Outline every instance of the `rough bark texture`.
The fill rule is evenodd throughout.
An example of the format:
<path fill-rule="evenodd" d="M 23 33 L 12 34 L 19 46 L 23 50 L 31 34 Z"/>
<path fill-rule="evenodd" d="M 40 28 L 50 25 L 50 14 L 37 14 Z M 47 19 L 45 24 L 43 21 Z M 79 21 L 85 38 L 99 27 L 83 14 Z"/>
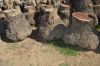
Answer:
<path fill-rule="evenodd" d="M 87 13 L 77 12 L 75 13 L 73 13 L 72 20 L 72 25 L 69 26 L 63 39 L 66 44 L 78 45 L 79 46 L 83 48 L 90 49 L 96 49 L 99 43 L 99 39 L 95 33 L 96 33 L 95 29 L 94 20 L 92 18 L 88 17 L 88 14 Z"/>
<path fill-rule="evenodd" d="M 19 12 L 16 11 L 18 10 L 14 10 L 8 11 L 8 10 L 4 12 L 6 16 L 7 20 L 7 24 L 6 22 L 7 28 L 6 33 L 6 37 L 13 41 L 17 41 L 22 40 L 26 38 L 28 37 L 26 36 L 29 36 L 31 34 L 32 30 L 30 27 L 29 23 L 28 22 L 25 17 L 25 15 L 24 15 Z"/>
<path fill-rule="evenodd" d="M 27 13 L 25 15 L 27 20 L 29 21 L 30 25 L 32 25 L 34 27 L 35 26 L 35 22 L 34 17 L 35 11 L 32 6 L 26 6 Z"/>
<path fill-rule="evenodd" d="M 73 3 L 72 3 L 75 10 L 75 11 L 82 12 L 86 12 L 93 16 L 94 16 L 95 24 L 96 26 L 98 24 L 98 20 L 96 15 L 93 10 L 93 4 L 92 0 L 73 0 Z"/>
<path fill-rule="evenodd" d="M 100 16 L 100 0 L 96 0 L 92 1 L 94 2 L 94 11 L 99 18 Z"/>
<path fill-rule="evenodd" d="M 5 5 L 7 8 L 8 9 L 12 9 L 13 8 L 13 4 L 12 0 L 3 0 Z"/>
<path fill-rule="evenodd" d="M 41 22 L 38 28 L 38 35 L 44 39 L 45 40 L 49 41 L 50 40 L 57 39 L 61 39 L 64 35 L 66 29 L 69 23 L 69 20 L 67 19 L 60 20 L 62 19 L 58 16 L 57 11 L 57 10 L 51 7 L 52 8 L 44 8 L 44 13 L 42 17 L 41 18 Z M 59 33 L 59 31 L 60 31 L 60 32 Z"/>

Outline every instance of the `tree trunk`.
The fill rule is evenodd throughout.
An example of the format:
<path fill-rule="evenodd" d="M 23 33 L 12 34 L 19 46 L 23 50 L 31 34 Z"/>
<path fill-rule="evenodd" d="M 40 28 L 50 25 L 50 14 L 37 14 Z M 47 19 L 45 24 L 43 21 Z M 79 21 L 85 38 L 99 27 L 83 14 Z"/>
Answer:
<path fill-rule="evenodd" d="M 7 38 L 13 41 L 18 41 L 23 40 L 28 37 L 31 33 L 32 32 L 32 28 L 30 28 L 30 26 L 28 22 L 25 17 L 25 15 L 24 15 L 20 12 L 15 9 L 11 10 L 7 10 L 3 12 L 5 13 L 7 19 L 6 26 L 7 24 L 6 36 Z"/>
<path fill-rule="evenodd" d="M 97 37 L 95 28 L 94 21 L 91 17 L 92 16 L 87 13 L 81 12 L 76 12 L 72 14 L 72 25 L 69 26 L 67 30 L 63 39 L 66 44 L 78 45 L 79 46 L 83 48 L 90 49 L 96 49 L 99 43 L 99 38 Z"/>
<path fill-rule="evenodd" d="M 39 30 L 38 35 L 44 39 L 45 40 L 49 41 L 55 39 L 61 39 L 64 35 L 66 29 L 69 23 L 69 20 L 67 18 L 60 20 L 62 19 L 58 16 L 57 11 L 57 10 L 52 7 L 54 6 L 48 7 L 48 5 L 45 9 L 44 7 L 43 10 L 44 14 L 42 15 L 40 24 L 38 28 L 38 32 Z M 59 33 L 59 31 L 60 31 L 60 32 Z"/>
<path fill-rule="evenodd" d="M 75 10 L 76 11 L 82 12 L 86 12 L 93 16 L 94 16 L 95 21 L 95 25 L 99 24 L 98 23 L 98 19 L 96 15 L 93 10 L 93 4 L 91 0 L 73 0 L 72 2 L 74 3 L 72 3 Z"/>

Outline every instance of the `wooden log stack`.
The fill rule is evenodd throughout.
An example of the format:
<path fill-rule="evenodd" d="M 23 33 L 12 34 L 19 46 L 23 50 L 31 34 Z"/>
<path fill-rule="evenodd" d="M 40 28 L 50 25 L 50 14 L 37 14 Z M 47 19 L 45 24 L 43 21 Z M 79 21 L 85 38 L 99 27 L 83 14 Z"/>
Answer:
<path fill-rule="evenodd" d="M 33 29 L 36 28 L 37 32 L 36 35 L 37 35 L 46 41 L 49 41 L 55 39 L 63 39 L 66 44 L 69 43 L 67 44 L 77 45 L 83 48 L 90 49 L 96 49 L 99 43 L 99 40 L 95 26 L 98 25 L 98 20 L 100 21 L 99 17 L 100 19 L 100 0 L 27 0 L 23 1 L 19 0 L 3 0 L 2 6 L 0 3 L 0 34 L 5 33 L 7 38 L 13 41 L 18 41 L 26 39 L 27 37 L 31 35 Z M 5 27 L 6 25 L 6 29 Z"/>

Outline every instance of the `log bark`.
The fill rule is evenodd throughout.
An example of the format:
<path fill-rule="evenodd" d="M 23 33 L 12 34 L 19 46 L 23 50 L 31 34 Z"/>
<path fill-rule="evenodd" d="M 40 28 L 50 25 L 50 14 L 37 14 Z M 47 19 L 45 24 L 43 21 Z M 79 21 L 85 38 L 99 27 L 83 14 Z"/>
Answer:
<path fill-rule="evenodd" d="M 32 27 L 34 28 L 35 24 L 34 16 L 35 12 L 35 9 L 31 6 L 27 6 L 24 8 L 28 11 L 25 13 L 26 18 L 29 22 Z"/>
<path fill-rule="evenodd" d="M 13 8 L 13 4 L 12 0 L 3 0 L 4 4 L 7 8 L 8 9 L 12 9 Z"/>
<path fill-rule="evenodd" d="M 69 26 L 67 30 L 63 39 L 66 44 L 77 45 L 80 47 L 88 49 L 96 49 L 99 43 L 99 39 L 97 35 L 96 36 L 96 31 L 94 23 L 94 20 L 90 17 L 92 16 L 87 13 L 81 12 L 76 12 L 72 14 L 72 25 Z"/>
<path fill-rule="evenodd" d="M 70 6 L 65 4 L 61 4 L 58 10 L 59 15 L 62 20 L 65 19 L 69 19 L 70 17 Z"/>
<path fill-rule="evenodd" d="M 93 10 L 93 4 L 92 0 L 74 0 L 72 1 L 73 7 L 77 13 L 77 11 L 80 12 L 86 12 L 93 16 L 94 16 L 95 24 L 96 26 L 98 23 L 98 19 L 96 15 Z"/>
<path fill-rule="evenodd" d="M 25 15 L 24 15 L 20 12 L 15 9 L 11 9 L 13 10 L 8 10 L 4 11 L 4 13 L 6 16 L 7 20 L 6 24 L 7 26 L 6 33 L 6 37 L 11 40 L 14 41 L 18 41 L 26 39 L 31 33 L 32 32 L 32 28 L 31 28 L 29 23 L 28 22 L 25 17 Z"/>
<path fill-rule="evenodd" d="M 99 18 L 100 16 L 100 0 L 93 0 L 94 4 L 94 11 Z"/>
<path fill-rule="evenodd" d="M 67 19 L 63 20 L 61 20 L 57 13 L 57 10 L 52 7 L 54 6 L 49 7 L 51 6 L 46 6 L 48 7 L 44 8 L 43 9 L 44 14 L 42 16 L 40 21 L 41 21 L 39 26 L 38 29 L 38 36 L 39 36 L 46 41 L 49 41 L 55 39 L 61 39 L 62 38 L 69 23 L 69 21 Z M 60 31 L 60 32 L 59 33 L 59 31 Z"/>

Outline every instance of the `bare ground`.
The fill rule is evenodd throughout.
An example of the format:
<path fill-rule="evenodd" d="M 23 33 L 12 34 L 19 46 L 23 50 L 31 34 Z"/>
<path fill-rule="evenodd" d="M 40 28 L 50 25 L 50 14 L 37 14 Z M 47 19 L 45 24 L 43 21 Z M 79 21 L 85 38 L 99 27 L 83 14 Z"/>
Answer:
<path fill-rule="evenodd" d="M 28 38 L 25 40 L 20 42 L 12 43 L 8 43 L 1 40 L 0 41 L 0 66 L 100 66 L 100 54 L 92 51 L 79 51 L 80 54 L 76 56 L 65 56 L 62 54 L 60 54 L 58 50 L 55 50 L 57 49 L 53 46 L 39 42 L 33 39 Z"/>

